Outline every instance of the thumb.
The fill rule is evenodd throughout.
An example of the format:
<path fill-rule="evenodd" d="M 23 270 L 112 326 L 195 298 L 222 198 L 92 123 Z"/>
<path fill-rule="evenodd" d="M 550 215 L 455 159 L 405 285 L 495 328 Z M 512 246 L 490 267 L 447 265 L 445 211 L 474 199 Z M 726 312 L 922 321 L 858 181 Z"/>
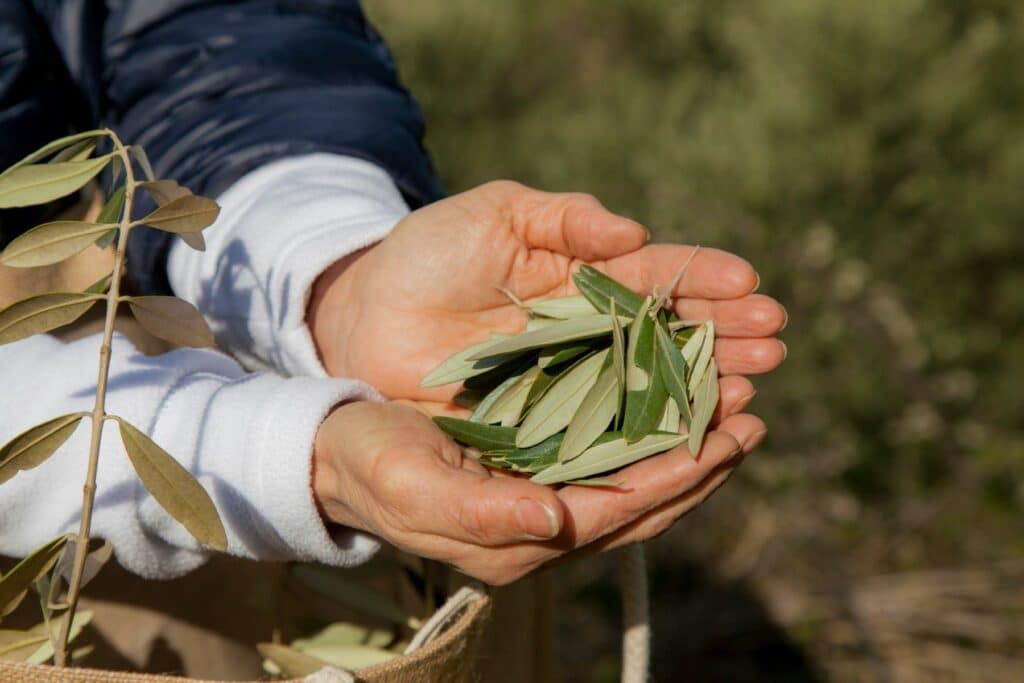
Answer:
<path fill-rule="evenodd" d="M 521 219 L 515 222 L 520 239 L 530 247 L 545 249 L 570 257 L 588 261 L 609 259 L 635 251 L 649 240 L 649 232 L 637 222 L 610 212 L 592 195 L 580 193 L 550 193 L 536 192 L 536 199 L 525 205 Z"/>
<path fill-rule="evenodd" d="M 564 519 L 563 504 L 550 488 L 512 477 L 492 477 L 489 473 L 470 470 L 435 459 L 430 466 L 420 469 L 415 486 L 405 487 L 404 500 L 399 504 L 405 514 L 405 523 L 411 529 L 477 545 L 493 546 L 531 540 L 550 540 L 560 533 Z"/>

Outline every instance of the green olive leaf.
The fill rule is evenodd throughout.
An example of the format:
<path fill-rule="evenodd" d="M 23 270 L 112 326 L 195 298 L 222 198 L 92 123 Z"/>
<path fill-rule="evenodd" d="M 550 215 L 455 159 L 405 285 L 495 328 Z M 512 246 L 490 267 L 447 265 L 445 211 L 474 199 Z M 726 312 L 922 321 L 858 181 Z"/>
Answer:
<path fill-rule="evenodd" d="M 29 664 L 43 664 L 48 662 L 54 657 L 53 642 L 57 637 L 61 624 L 61 620 L 52 620 L 49 628 L 50 634 L 42 645 L 28 657 L 24 661 Z M 74 642 L 83 630 L 92 620 L 94 612 L 86 610 L 79 610 L 74 616 L 68 636 L 68 643 Z M 38 625 L 35 629 L 39 629 L 39 633 L 43 634 L 47 632 L 46 623 Z M 71 653 L 71 660 L 75 661 L 79 656 L 80 649 Z"/>
<path fill-rule="evenodd" d="M 609 478 L 597 477 L 592 478 L 576 479 L 563 482 L 568 485 L 601 488 L 619 488 L 624 484 L 624 480 L 614 480 Z"/>
<path fill-rule="evenodd" d="M 610 312 L 610 301 L 615 300 L 620 315 L 632 318 L 636 316 L 643 302 L 642 297 L 589 265 L 583 265 L 573 276 L 573 281 L 580 293 L 600 312 L 606 314 Z"/>
<path fill-rule="evenodd" d="M 108 273 L 92 284 L 82 292 L 86 294 L 95 294 L 102 295 L 106 293 L 109 288 L 112 279 L 112 275 Z"/>
<path fill-rule="evenodd" d="M 657 427 L 657 431 L 664 432 L 679 432 L 681 416 L 678 406 L 674 400 L 668 400 L 665 404 L 665 408 L 663 412 L 662 417 Z"/>
<path fill-rule="evenodd" d="M 161 180 L 153 180 L 141 182 L 137 186 L 143 189 L 151 196 L 158 206 L 163 206 L 177 199 L 192 195 L 191 191 L 177 183 L 175 180 L 163 179 Z"/>
<path fill-rule="evenodd" d="M 616 415 L 620 401 L 621 391 L 615 366 L 607 359 L 596 382 L 588 392 L 569 424 L 558 454 L 558 461 L 563 462 L 571 460 L 590 447 L 607 428 Z"/>
<path fill-rule="evenodd" d="M 144 175 L 148 181 L 155 181 L 155 175 L 147 154 L 141 146 L 135 145 L 128 146 L 129 153 L 134 157 L 143 171 Z"/>
<path fill-rule="evenodd" d="M 288 646 L 276 643 L 259 643 L 256 647 L 261 656 L 276 666 L 276 670 L 266 666 L 272 673 L 283 675 L 290 678 L 301 678 L 306 677 L 328 666 L 327 662 L 311 655 L 306 654 Z"/>
<path fill-rule="evenodd" d="M 357 645 L 376 648 L 385 648 L 391 645 L 396 639 L 395 635 L 390 629 L 378 628 L 372 628 L 348 622 L 333 622 L 310 637 L 297 639 L 292 642 L 292 646 L 302 651 L 309 647 L 313 647 L 329 645 Z"/>
<path fill-rule="evenodd" d="M 336 571 L 308 564 L 298 564 L 292 570 L 292 576 L 302 584 L 332 599 L 345 606 L 369 616 L 373 616 L 395 624 L 408 625 L 413 628 L 417 627 L 418 621 L 410 616 L 389 598 L 365 586 L 347 580 Z"/>
<path fill-rule="evenodd" d="M 689 450 L 695 456 L 699 453 L 707 429 L 719 399 L 719 382 L 717 366 L 712 357 L 707 368 L 702 381 L 698 387 L 694 403 L 694 413 L 690 428 Z"/>
<path fill-rule="evenodd" d="M 707 332 L 706 325 L 702 324 L 696 328 L 686 341 L 681 348 L 681 353 L 688 369 L 690 369 L 691 373 L 704 342 Z"/>
<path fill-rule="evenodd" d="M 500 384 L 483 397 L 476 405 L 468 421 L 480 423 L 488 423 L 487 416 L 492 406 L 513 386 L 519 381 L 522 375 L 515 375 L 507 378 Z M 499 418 L 493 422 L 502 422 Z"/>
<path fill-rule="evenodd" d="M 663 327 L 655 324 L 656 347 L 659 358 L 658 367 L 665 387 L 677 408 L 676 429 L 681 416 L 689 424 L 692 418 L 686 381 L 687 367 L 680 351 L 672 341 Z"/>
<path fill-rule="evenodd" d="M 200 232 L 214 222 L 219 214 L 220 208 L 214 200 L 208 198 L 189 194 L 170 201 L 137 221 L 137 224 L 143 224 L 156 229 L 179 234 Z"/>
<path fill-rule="evenodd" d="M 530 447 L 518 449 L 500 451 L 503 461 L 517 471 L 526 472 L 538 472 L 557 462 L 557 455 L 565 436 L 562 431 L 546 439 L 540 443 Z"/>
<path fill-rule="evenodd" d="M 452 355 L 427 374 L 420 383 L 421 387 L 428 388 L 440 386 L 468 379 L 486 372 L 500 365 L 513 356 L 497 356 L 481 361 L 470 360 L 470 357 L 481 351 L 487 349 L 508 338 L 506 334 L 492 334 L 490 339 L 470 346 Z"/>
<path fill-rule="evenodd" d="M 84 250 L 96 241 L 99 237 L 115 228 L 117 224 L 103 223 L 92 223 L 83 221 L 63 220 L 43 224 L 35 227 L 13 240 L 0 255 L 0 265 L 21 268 L 44 266 L 60 262 Z"/>
<path fill-rule="evenodd" d="M 544 327 L 515 336 L 509 337 L 469 356 L 467 360 L 481 360 L 504 354 L 516 353 L 543 348 L 553 345 L 601 336 L 609 333 L 612 329 L 612 318 L 607 315 L 595 315 L 571 320 L 557 321 Z"/>
<path fill-rule="evenodd" d="M 125 297 L 134 316 L 141 326 L 151 334 L 178 346 L 189 347 L 210 347 L 214 345 L 214 337 L 199 311 L 190 303 L 172 296 Z"/>
<path fill-rule="evenodd" d="M 97 223 L 104 223 L 119 224 L 125 203 L 126 193 L 126 188 L 122 185 L 113 191 L 97 218 Z M 117 229 L 112 229 L 98 238 L 95 243 L 99 247 L 104 249 L 111 245 L 117 236 Z"/>
<path fill-rule="evenodd" d="M 557 319 L 570 319 L 595 315 L 599 313 L 586 297 L 579 295 L 575 295 L 544 300 L 533 303 L 527 305 L 528 310 L 535 315 Z"/>
<path fill-rule="evenodd" d="M 516 436 L 516 447 L 521 448 L 528 447 L 539 443 L 550 436 L 564 429 L 571 421 L 597 379 L 610 351 L 607 349 L 587 357 L 573 366 L 558 379 L 530 409 L 522 423 Z"/>
<path fill-rule="evenodd" d="M 616 411 L 615 416 L 615 427 L 618 428 L 621 424 L 626 386 L 626 343 L 623 328 L 617 313 L 617 304 L 613 298 L 610 307 L 610 314 L 613 320 L 612 341 L 613 366 L 615 370 L 618 386 Z"/>
<path fill-rule="evenodd" d="M 120 434 L 128 456 L 141 482 L 168 514 L 180 523 L 201 543 L 222 552 L 227 550 L 227 536 L 215 506 L 209 495 L 188 470 L 141 431 L 120 418 L 111 416 L 118 423 Z"/>
<path fill-rule="evenodd" d="M 654 430 L 662 416 L 667 395 L 658 366 L 655 348 L 655 323 L 648 313 L 652 300 L 649 296 L 643 303 L 629 330 L 626 370 L 626 388 L 625 411 L 622 430 L 627 443 L 637 441 Z"/>
<path fill-rule="evenodd" d="M 543 369 L 550 367 L 555 367 L 567 362 L 575 360 L 584 354 L 594 350 L 594 345 L 585 343 L 571 342 L 567 344 L 555 345 L 542 350 L 538 358 L 538 366 Z"/>
<path fill-rule="evenodd" d="M 97 158 L 80 161 L 71 161 L 48 164 L 28 164 L 9 170 L 0 176 L 0 209 L 43 204 L 77 191 L 103 170 L 114 155 L 109 154 Z"/>
<path fill-rule="evenodd" d="M 534 385 L 542 373 L 539 367 L 533 366 L 518 377 L 487 411 L 482 421 L 488 424 L 498 423 L 504 427 L 513 427 L 518 424 L 526 407 Z"/>
<path fill-rule="evenodd" d="M 24 661 L 36 651 L 42 645 L 49 642 L 49 636 L 42 632 L 31 630 L 0 630 L 0 661 L 14 661 L 19 662 Z"/>
<path fill-rule="evenodd" d="M 555 464 L 532 476 L 531 481 L 540 484 L 556 484 L 578 479 L 583 479 L 613 471 L 642 459 L 674 448 L 687 440 L 687 436 L 676 433 L 670 434 L 654 432 L 630 444 L 618 433 L 608 433 L 598 442 L 571 461 Z"/>
<path fill-rule="evenodd" d="M 318 644 L 306 645 L 299 647 L 297 641 L 292 645 L 304 654 L 315 657 L 333 666 L 341 667 L 350 671 L 355 671 L 393 660 L 401 656 L 399 653 L 378 648 L 360 645 L 330 644 Z"/>
<path fill-rule="evenodd" d="M 71 323 L 86 313 L 102 297 L 96 294 L 78 293 L 48 293 L 35 296 L 19 301 L 0 311 L 0 344 L 6 344 L 52 330 Z"/>
<path fill-rule="evenodd" d="M 45 461 L 70 438 L 86 414 L 82 412 L 62 416 L 28 429 L 15 437 L 0 449 L 0 484 L 5 483 L 20 471 L 32 469 Z"/>
<path fill-rule="evenodd" d="M 89 158 L 95 150 L 98 142 L 94 139 L 82 140 L 58 152 L 49 162 L 50 163 L 69 161 L 81 161 Z"/>
<path fill-rule="evenodd" d="M 705 333 L 701 345 L 700 351 L 695 360 L 691 363 L 687 361 L 688 365 L 691 369 L 688 385 L 688 389 L 691 397 L 694 395 L 698 386 L 702 381 L 711 359 L 715 343 L 715 333 L 713 321 L 708 321 L 704 326 Z"/>
<path fill-rule="evenodd" d="M 461 443 L 479 448 L 486 451 L 501 449 L 514 449 L 516 440 L 516 429 L 511 427 L 502 427 L 476 423 L 460 419 L 442 416 L 437 416 L 432 419 L 441 429 Z"/>
<path fill-rule="evenodd" d="M 36 580 L 46 573 L 57 561 L 67 541 L 67 536 L 61 536 L 48 542 L 23 559 L 8 572 L 0 578 L 0 618 L 9 615 L 20 603 L 26 592 Z"/>
<path fill-rule="evenodd" d="M 48 143 L 39 149 L 26 156 L 4 171 L 0 176 L 6 175 L 14 170 L 29 164 L 33 164 L 49 156 L 81 141 L 93 140 L 106 135 L 105 131 L 97 129 L 78 133 L 57 139 Z"/>

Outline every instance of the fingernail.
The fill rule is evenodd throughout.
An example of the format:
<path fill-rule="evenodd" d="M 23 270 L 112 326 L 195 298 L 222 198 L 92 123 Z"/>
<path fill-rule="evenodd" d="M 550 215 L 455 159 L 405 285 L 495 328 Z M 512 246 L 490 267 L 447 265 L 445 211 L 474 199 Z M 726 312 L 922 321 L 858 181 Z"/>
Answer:
<path fill-rule="evenodd" d="M 760 286 L 761 282 L 761 277 L 759 273 L 755 273 L 756 277 L 756 281 L 751 293 L 753 293 L 757 292 Z"/>
<path fill-rule="evenodd" d="M 743 397 L 737 401 L 736 410 L 743 410 L 750 402 L 756 395 L 757 391 L 752 391 L 751 393 Z"/>
<path fill-rule="evenodd" d="M 652 235 L 651 231 L 645 228 L 644 231 L 646 236 L 645 239 L 645 243 L 650 242 L 653 236 Z"/>
<path fill-rule="evenodd" d="M 784 319 L 782 324 L 779 330 L 780 332 L 786 329 L 787 325 L 788 327 L 789 317 L 788 310 L 783 306 Z"/>
<path fill-rule="evenodd" d="M 767 430 L 761 430 L 756 432 L 747 438 L 743 444 L 742 449 L 744 453 L 749 453 L 763 441 L 767 433 Z"/>
<path fill-rule="evenodd" d="M 521 529 L 529 536 L 536 539 L 545 540 L 553 538 L 560 532 L 557 518 L 554 512 L 550 507 L 535 500 L 524 497 L 517 502 L 517 515 Z"/>
<path fill-rule="evenodd" d="M 785 342 L 779 340 L 780 345 L 781 343 L 783 354 L 783 361 L 785 361 L 788 356 L 788 348 Z"/>

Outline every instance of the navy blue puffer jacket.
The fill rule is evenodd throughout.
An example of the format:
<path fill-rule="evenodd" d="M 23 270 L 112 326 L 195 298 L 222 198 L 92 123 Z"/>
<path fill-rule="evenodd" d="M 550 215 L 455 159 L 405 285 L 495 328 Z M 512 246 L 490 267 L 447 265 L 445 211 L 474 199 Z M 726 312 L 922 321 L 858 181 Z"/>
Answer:
<path fill-rule="evenodd" d="M 0 170 L 53 138 L 79 130 L 109 125 L 126 141 L 144 146 L 159 177 L 174 178 L 197 193 L 215 197 L 248 171 L 279 157 L 315 152 L 332 152 L 368 159 L 387 171 L 413 207 L 437 199 L 442 191 L 422 146 L 423 118 L 414 101 L 399 83 L 389 51 L 353 0 L 0 0 Z M 138 290 L 160 293 L 168 289 L 164 265 L 171 236 L 156 230 L 134 231 L 129 249 L 129 269 Z M 43 218 L 36 209 L 0 213 L 0 244 Z M 281 226 L 281 241 L 287 240 L 287 226 Z"/>

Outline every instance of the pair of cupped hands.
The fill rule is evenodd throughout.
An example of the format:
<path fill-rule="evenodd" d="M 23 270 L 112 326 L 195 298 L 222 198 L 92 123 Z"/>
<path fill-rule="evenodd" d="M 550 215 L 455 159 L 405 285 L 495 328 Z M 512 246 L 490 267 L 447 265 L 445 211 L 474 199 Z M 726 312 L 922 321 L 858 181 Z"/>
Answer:
<path fill-rule="evenodd" d="M 316 282 L 306 318 L 329 375 L 363 380 L 381 391 L 391 403 L 351 402 L 337 407 L 320 426 L 314 449 L 313 491 L 323 515 L 331 522 L 374 534 L 407 551 L 445 563 L 490 584 L 506 584 L 561 558 L 604 551 L 657 536 L 713 493 L 767 434 L 763 420 L 743 411 L 756 392 L 746 376 L 774 370 L 785 358 L 785 345 L 772 337 L 785 326 L 787 314 L 777 301 L 756 292 L 760 278 L 746 259 L 707 247 L 699 249 L 672 293 L 672 308 L 683 320 L 714 320 L 717 336 L 715 355 L 721 372 L 720 401 L 711 430 L 695 460 L 684 446 L 631 465 L 615 477 L 626 482 L 622 489 L 569 486 L 555 489 L 479 465 L 426 416 L 451 411 L 459 385 L 423 389 L 418 382 L 445 358 L 496 331 L 519 333 L 527 317 L 501 290 L 506 289 L 525 301 L 575 294 L 571 276 L 581 263 L 589 263 L 643 295 L 668 285 L 695 247 L 670 244 L 648 244 L 650 235 L 642 225 L 608 211 L 592 196 L 575 193 L 547 193 L 499 180 L 411 212 L 385 240 L 332 266 Z"/>

